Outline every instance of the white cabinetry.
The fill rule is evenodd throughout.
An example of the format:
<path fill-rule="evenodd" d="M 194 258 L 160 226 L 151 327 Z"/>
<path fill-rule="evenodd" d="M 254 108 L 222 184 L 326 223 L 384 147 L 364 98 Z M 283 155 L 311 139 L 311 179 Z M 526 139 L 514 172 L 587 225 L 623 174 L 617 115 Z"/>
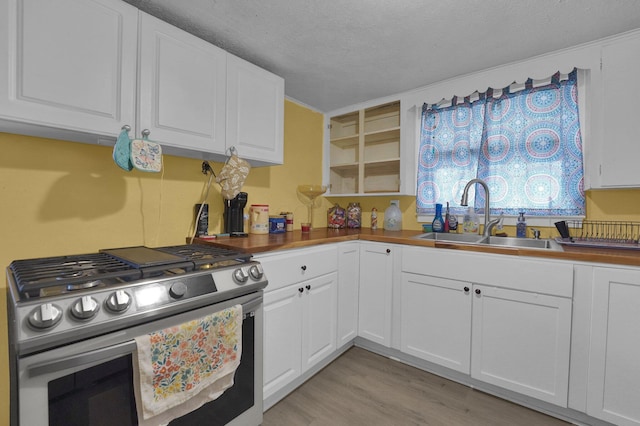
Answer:
<path fill-rule="evenodd" d="M 140 12 L 140 28 L 139 99 L 138 130 L 147 129 L 151 131 L 150 140 L 161 142 L 167 152 L 171 152 L 172 147 L 183 148 L 196 151 L 225 153 L 226 73 L 227 53 L 221 49 L 145 13 Z"/>
<path fill-rule="evenodd" d="M 62 128 L 76 132 L 88 132 L 99 135 L 115 135 L 124 124 L 131 124 L 135 113 L 135 98 L 137 43 L 137 10 L 124 2 L 115 0 L 61 0 L 52 2 L 31 0 L 0 0 L 0 118 L 30 125 Z M 45 129 L 35 130 L 31 128 L 25 133 L 45 135 Z"/>
<path fill-rule="evenodd" d="M 505 256 L 452 252 L 444 250 L 411 247 L 402 251 L 402 311 L 401 322 L 402 338 L 401 347 L 404 352 L 467 374 L 470 366 L 471 377 L 563 407 L 567 406 L 573 275 L 573 265 L 528 259 L 509 259 L 507 264 Z"/>
<path fill-rule="evenodd" d="M 358 336 L 387 347 L 391 347 L 391 319 L 393 280 L 394 251 L 400 249 L 396 245 L 362 242 L 360 249 L 360 274 L 359 297 L 358 328 Z"/>
<path fill-rule="evenodd" d="M 591 316 L 591 335 L 589 355 L 587 414 L 620 425 L 640 425 L 640 370 L 638 366 L 640 355 L 640 269 L 594 268 L 593 279 L 593 298 Z"/>
<path fill-rule="evenodd" d="M 640 81 L 637 76 L 637 71 L 640 67 L 640 36 L 637 34 L 631 37 L 616 39 L 604 45 L 602 51 L 603 102 L 599 107 L 602 111 L 603 128 L 602 139 L 599 143 L 601 160 L 600 167 L 601 187 L 640 187 L 640 175 L 637 171 L 637 160 L 640 156 L 640 146 L 637 142 L 637 100 L 640 95 Z"/>
<path fill-rule="evenodd" d="M 235 146 L 240 156 L 256 165 L 283 164 L 284 90 L 283 79 L 240 59 L 209 43 L 117 0 L 63 0 L 52 2 L 29 0 L 0 0 L 0 117 L 4 131 L 92 143 L 113 143 L 123 124 L 131 125 L 131 137 L 140 137 L 143 129 L 151 130 L 149 138 L 161 144 L 165 153 L 221 161 L 225 159 L 231 146 Z"/>
<path fill-rule="evenodd" d="M 227 114 L 226 129 L 227 147 L 235 147 L 241 157 L 255 160 L 262 163 L 277 164 L 283 164 L 284 130 L 284 80 L 280 77 L 266 71 L 248 62 L 228 54 L 227 61 Z"/>
<path fill-rule="evenodd" d="M 407 273 L 402 273 L 401 350 L 406 353 L 466 374 L 470 374 L 471 316 L 471 283 L 437 277 Z"/>
<path fill-rule="evenodd" d="M 474 285 L 472 327 L 471 377 L 561 406 L 567 407 L 569 369 L 571 310 L 571 299 L 567 298 L 482 285 Z M 552 279 L 552 277 L 540 277 L 540 279 Z"/>
<path fill-rule="evenodd" d="M 337 298 L 337 264 L 335 245 L 327 248 L 295 250 L 256 257 L 261 261 L 269 282 L 264 299 L 264 399 L 268 398 L 335 351 L 336 346 Z"/>
<path fill-rule="evenodd" d="M 358 300 L 360 253 L 360 242 L 347 242 L 338 245 L 338 299 L 337 346 L 340 347 L 350 342 L 357 336 L 358 330 Z"/>

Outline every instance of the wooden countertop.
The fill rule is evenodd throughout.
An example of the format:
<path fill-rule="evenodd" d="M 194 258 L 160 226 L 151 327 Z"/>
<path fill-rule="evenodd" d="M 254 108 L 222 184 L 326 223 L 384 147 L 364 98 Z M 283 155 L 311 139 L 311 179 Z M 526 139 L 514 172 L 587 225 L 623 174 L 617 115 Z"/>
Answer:
<path fill-rule="evenodd" d="M 303 233 L 299 230 L 278 234 L 251 234 L 247 237 L 221 237 L 213 240 L 195 239 L 193 243 L 210 244 L 221 247 L 255 254 L 270 251 L 298 248 L 354 240 L 358 240 L 439 248 L 490 253 L 567 260 L 636 266 L 640 266 L 640 250 L 616 249 L 602 249 L 564 246 L 562 251 L 475 245 L 424 240 L 419 240 L 411 238 L 423 232 L 406 230 L 398 231 L 372 230 L 368 228 L 356 229 L 340 229 L 321 228 L 313 230 L 309 233 Z"/>

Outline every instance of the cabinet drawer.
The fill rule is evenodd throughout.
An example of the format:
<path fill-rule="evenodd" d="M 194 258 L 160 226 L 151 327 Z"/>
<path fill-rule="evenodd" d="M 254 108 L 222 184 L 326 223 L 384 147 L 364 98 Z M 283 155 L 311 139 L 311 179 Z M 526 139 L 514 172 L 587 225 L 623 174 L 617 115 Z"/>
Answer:
<path fill-rule="evenodd" d="M 262 265 L 269 283 L 265 290 L 267 293 L 294 283 L 314 278 L 328 273 L 337 271 L 337 250 L 335 246 L 325 248 L 302 249 L 286 251 L 256 256 L 256 260 L 260 261 Z"/>

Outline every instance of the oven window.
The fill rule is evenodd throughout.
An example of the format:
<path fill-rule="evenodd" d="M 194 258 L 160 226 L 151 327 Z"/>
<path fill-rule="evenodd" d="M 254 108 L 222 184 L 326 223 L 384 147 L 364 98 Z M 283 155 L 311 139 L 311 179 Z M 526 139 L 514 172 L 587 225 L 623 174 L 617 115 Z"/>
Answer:
<path fill-rule="evenodd" d="M 132 367 L 132 356 L 128 355 L 53 381 L 49 383 L 49 426 L 84 426 L 133 425 L 137 424 L 137 420 L 133 390 Z"/>
<path fill-rule="evenodd" d="M 137 420 L 133 385 L 132 355 L 127 355 L 55 380 L 50 382 L 48 387 L 49 397 L 49 426 L 136 426 Z M 243 350 L 240 365 L 236 371 L 233 386 L 225 391 L 219 398 L 204 405 L 197 410 L 171 422 L 170 426 L 188 426 L 204 424 L 213 426 L 226 424 L 250 408 L 254 405 L 254 336 L 255 322 L 254 317 L 246 317 L 243 321 Z"/>

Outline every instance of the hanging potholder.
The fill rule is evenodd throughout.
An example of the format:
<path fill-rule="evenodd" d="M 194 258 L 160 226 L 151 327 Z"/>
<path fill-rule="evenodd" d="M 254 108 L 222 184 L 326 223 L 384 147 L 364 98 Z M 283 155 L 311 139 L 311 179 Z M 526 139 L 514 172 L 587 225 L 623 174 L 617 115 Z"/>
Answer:
<path fill-rule="evenodd" d="M 115 143 L 113 151 L 113 157 L 114 161 L 118 166 L 124 170 L 129 171 L 133 170 L 133 165 L 131 159 L 131 141 L 128 134 L 128 130 L 123 128 Z"/>
<path fill-rule="evenodd" d="M 233 154 L 227 161 L 219 174 L 216 178 L 216 182 L 220 184 L 222 189 L 221 194 L 225 199 L 230 200 L 236 197 L 241 190 L 245 180 L 249 173 L 251 166 L 247 161 L 240 159 L 237 155 Z"/>
<path fill-rule="evenodd" d="M 131 161 L 136 169 L 148 172 L 160 172 L 162 169 L 162 150 L 160 144 L 152 142 L 145 138 L 143 139 L 136 139 L 131 142 Z"/>

